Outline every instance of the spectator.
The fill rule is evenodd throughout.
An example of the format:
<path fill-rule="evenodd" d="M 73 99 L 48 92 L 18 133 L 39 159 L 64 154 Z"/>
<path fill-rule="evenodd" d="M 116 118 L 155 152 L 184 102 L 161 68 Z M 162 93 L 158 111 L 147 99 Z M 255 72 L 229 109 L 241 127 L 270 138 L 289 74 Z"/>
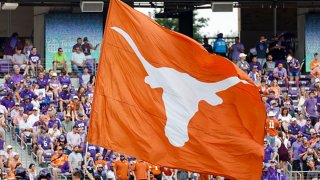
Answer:
<path fill-rule="evenodd" d="M 126 160 L 124 155 L 122 153 L 120 156 L 120 160 L 116 161 L 114 167 L 114 174 L 116 175 L 116 179 L 121 180 L 127 180 L 129 177 L 129 164 L 127 160 Z"/>
<path fill-rule="evenodd" d="M 31 163 L 29 166 L 28 171 L 28 175 L 30 180 L 34 180 L 36 177 L 36 168 L 34 163 Z"/>
<path fill-rule="evenodd" d="M 286 108 L 282 108 L 281 113 L 278 118 L 281 123 L 282 127 L 286 133 L 287 131 L 288 133 L 288 127 L 290 122 L 292 118 L 292 117 L 289 113 L 288 109 Z"/>
<path fill-rule="evenodd" d="M 311 158 L 307 160 L 307 165 L 309 169 L 310 172 L 307 173 L 307 178 L 305 179 L 313 179 L 311 180 L 315 179 L 318 179 L 319 175 L 319 173 L 314 171 L 319 171 L 320 169 L 315 167 L 315 160 L 312 158 Z"/>
<path fill-rule="evenodd" d="M 89 173 L 90 172 L 92 174 L 94 174 L 94 168 L 95 164 L 94 159 L 96 159 L 92 157 L 90 151 L 89 153 L 89 148 L 88 151 L 85 156 L 84 165 L 84 169 L 87 169 Z"/>
<path fill-rule="evenodd" d="M 59 81 L 57 77 L 57 73 L 54 72 L 52 75 L 52 79 L 50 80 L 48 85 L 47 88 L 47 92 L 50 91 L 52 91 L 54 96 L 53 95 L 53 99 L 57 99 L 55 98 L 59 97 L 59 93 L 61 90 L 61 86 Z"/>
<path fill-rule="evenodd" d="M 31 54 L 29 56 L 29 60 L 28 64 L 25 69 L 26 72 L 24 73 L 28 73 L 28 72 L 30 68 L 31 65 L 31 76 L 35 76 L 36 74 L 36 69 L 38 73 L 38 68 L 41 67 L 42 67 L 41 64 L 41 58 L 39 54 L 37 54 L 37 50 L 36 47 L 33 47 L 31 51 Z"/>
<path fill-rule="evenodd" d="M 289 160 L 289 153 L 288 149 L 290 148 L 290 143 L 283 133 L 281 131 L 278 133 L 278 137 L 280 138 L 277 138 L 276 143 L 277 144 L 276 146 L 278 150 L 279 159 L 280 163 L 280 168 L 285 170 L 287 165 L 287 163 Z"/>
<path fill-rule="evenodd" d="M 78 117 L 75 123 L 76 126 L 80 129 L 85 132 L 87 132 L 88 124 L 88 122 L 86 118 L 82 112 L 79 112 L 78 115 Z"/>
<path fill-rule="evenodd" d="M 269 141 L 266 139 L 264 139 L 264 158 L 263 162 L 264 166 L 270 167 L 268 166 L 270 166 L 270 162 L 271 160 L 275 160 L 275 159 L 277 156 L 277 151 L 276 153 L 271 145 L 270 147 Z"/>
<path fill-rule="evenodd" d="M 82 51 L 85 55 L 86 57 L 86 59 L 92 59 L 91 52 L 91 50 L 96 50 L 100 44 L 97 44 L 97 45 L 93 47 L 93 45 L 88 42 L 88 38 L 86 37 L 84 37 L 83 41 L 85 42 L 81 45 Z"/>
<path fill-rule="evenodd" d="M 62 69 L 61 74 L 59 77 L 59 81 L 62 87 L 63 86 L 65 85 L 69 88 L 71 84 L 71 80 L 67 73 L 67 71 L 63 70 Z"/>
<path fill-rule="evenodd" d="M 213 53 L 213 48 L 212 47 L 208 42 L 208 38 L 204 37 L 203 40 L 204 44 L 202 45 L 209 53 Z"/>
<path fill-rule="evenodd" d="M 74 122 L 72 121 L 71 120 L 70 114 L 66 114 L 65 117 L 65 119 L 62 123 L 62 133 L 65 134 L 66 134 L 72 131 L 72 127 L 74 126 Z"/>
<path fill-rule="evenodd" d="M 48 133 L 49 137 L 51 141 L 51 142 L 55 142 L 57 137 L 60 136 L 61 133 L 59 129 L 58 128 L 58 124 L 54 123 L 52 128 L 49 128 Z"/>
<path fill-rule="evenodd" d="M 15 104 L 14 100 L 13 99 L 13 93 L 11 92 L 7 92 L 6 95 L 6 97 L 3 97 L 1 100 L 1 104 L 7 108 L 9 110 L 13 108 Z"/>
<path fill-rule="evenodd" d="M 169 180 L 173 180 L 174 175 L 174 171 L 172 169 L 165 167 L 164 166 L 162 172 L 162 176 L 163 178 L 161 179 Z"/>
<path fill-rule="evenodd" d="M 277 175 L 276 162 L 275 160 L 271 160 L 270 163 L 270 167 L 268 169 L 268 176 L 270 180 L 273 179 L 277 180 L 275 179 L 277 179 Z"/>
<path fill-rule="evenodd" d="M 39 159 L 39 163 L 41 166 L 42 162 L 42 158 L 44 153 L 52 153 L 54 152 L 53 145 L 53 144 L 48 136 L 46 131 L 44 130 L 42 130 L 39 137 L 38 138 L 37 142 L 38 146 L 38 152 L 37 152 Z"/>
<path fill-rule="evenodd" d="M 20 160 L 20 157 L 18 153 L 14 152 L 13 155 L 13 159 L 11 159 L 9 163 L 9 167 L 10 167 L 12 171 L 15 171 L 16 168 L 19 163 L 22 164 Z"/>
<path fill-rule="evenodd" d="M 244 51 L 245 49 L 243 44 L 241 43 L 240 42 L 239 37 L 236 37 L 235 40 L 235 44 L 232 45 L 230 49 L 231 53 L 231 57 L 232 61 L 236 63 L 240 58 L 239 57 L 240 53 L 244 53 Z"/>
<path fill-rule="evenodd" d="M 264 70 L 267 75 L 271 76 L 271 75 L 273 76 L 274 69 L 276 68 L 276 64 L 273 60 L 273 59 L 272 55 L 268 55 L 267 60 L 264 66 L 263 66 L 265 70 Z"/>
<path fill-rule="evenodd" d="M 24 47 L 23 50 L 23 54 L 25 54 L 27 58 L 28 57 L 30 57 L 28 56 L 32 53 L 31 52 L 33 46 L 32 43 L 30 39 L 25 39 Z"/>
<path fill-rule="evenodd" d="M 107 178 L 107 171 L 105 170 L 103 165 L 101 164 L 100 163 L 97 167 L 97 169 L 94 173 L 94 176 L 96 176 L 100 177 L 104 180 L 108 179 Z"/>
<path fill-rule="evenodd" d="M 23 97 L 25 98 L 24 99 L 22 103 L 20 103 L 20 106 L 24 108 L 24 113 L 27 114 L 31 114 L 32 109 L 33 111 L 33 106 L 30 101 L 30 97 L 27 95 Z"/>
<path fill-rule="evenodd" d="M 250 67 L 247 61 L 246 62 L 246 57 L 247 55 L 243 53 L 240 53 L 239 58 L 240 56 L 240 59 L 237 63 L 236 65 L 242 70 L 247 73 L 249 72 L 249 69 Z"/>
<path fill-rule="evenodd" d="M 14 117 L 19 114 L 19 103 L 15 103 L 14 105 L 15 106 L 11 108 L 10 111 L 9 115 L 11 118 L 11 122 L 13 122 Z"/>
<path fill-rule="evenodd" d="M 250 71 L 251 70 L 255 67 L 257 68 L 260 75 L 262 74 L 262 67 L 260 63 L 258 62 L 257 61 L 257 57 L 255 56 L 252 57 L 252 62 L 249 63 L 250 67 Z"/>
<path fill-rule="evenodd" d="M 11 36 L 5 43 L 4 51 L 4 55 L 3 58 L 7 60 L 12 60 L 13 55 L 15 51 L 17 48 L 22 46 L 20 40 L 18 36 L 18 33 L 14 32 Z"/>
<path fill-rule="evenodd" d="M 88 84 L 90 80 L 91 75 L 88 73 L 89 71 L 88 67 L 85 66 L 83 69 L 83 73 L 79 78 L 80 86 L 87 87 Z"/>
<path fill-rule="evenodd" d="M 21 53 L 22 49 L 23 48 L 19 47 L 16 49 L 16 53 L 13 55 L 12 59 L 12 63 L 13 65 L 17 65 L 20 69 L 25 69 L 25 68 L 27 64 L 27 59 L 26 55 Z"/>
<path fill-rule="evenodd" d="M 293 171 L 301 171 L 300 163 L 299 150 L 300 146 L 302 145 L 301 140 L 303 136 L 302 135 L 298 135 L 296 141 L 292 144 L 292 148 L 291 149 L 290 154 L 292 165 Z M 298 174 L 295 174 L 295 178 L 296 176 Z"/>
<path fill-rule="evenodd" d="M 31 126 L 33 126 L 35 122 L 39 121 L 40 116 L 38 108 L 34 107 L 33 108 L 32 114 L 29 115 L 28 120 L 28 124 L 29 122 Z"/>
<path fill-rule="evenodd" d="M 90 83 L 94 88 L 95 84 L 95 75 L 91 75 L 90 78 L 89 84 Z"/>
<path fill-rule="evenodd" d="M 273 77 L 278 80 L 283 81 L 284 81 L 286 84 L 288 80 L 287 73 L 287 72 L 285 68 L 283 68 L 283 64 L 281 63 L 279 63 L 277 67 L 274 69 L 273 73 Z"/>
<path fill-rule="evenodd" d="M 275 137 L 278 135 L 277 130 L 280 126 L 279 120 L 275 119 L 275 115 L 276 115 L 273 111 L 269 111 L 268 113 L 268 117 L 266 121 L 266 128 L 267 134 L 267 138 L 270 143 L 270 144 L 273 148 L 275 144 Z"/>
<path fill-rule="evenodd" d="M 20 92 L 17 93 L 20 93 L 20 98 L 24 99 L 28 99 L 30 103 L 30 98 L 33 97 L 34 97 L 34 93 L 31 89 L 31 86 L 29 85 L 25 85 L 25 88 L 24 88 L 18 91 Z"/>
<path fill-rule="evenodd" d="M 51 157 L 51 165 L 53 169 L 54 179 L 58 179 L 58 175 L 61 171 L 63 167 L 67 166 L 68 162 L 68 157 L 67 155 L 63 153 L 63 148 L 59 146 L 57 148 L 57 153 Z"/>
<path fill-rule="evenodd" d="M 76 49 L 79 48 L 80 50 L 81 51 L 82 51 L 82 47 L 81 49 L 82 43 L 82 38 L 80 37 L 77 38 L 77 42 L 73 47 L 72 52 L 76 52 Z"/>
<path fill-rule="evenodd" d="M 72 151 L 75 146 L 80 146 L 81 141 L 80 136 L 78 132 L 78 127 L 76 126 L 74 126 L 72 131 L 68 133 L 67 134 L 67 143 L 69 151 L 70 152 Z"/>
<path fill-rule="evenodd" d="M 61 66 L 63 67 L 61 68 L 67 72 L 68 72 L 68 67 L 66 55 L 64 54 L 62 48 L 58 48 L 58 52 L 54 54 L 53 67 L 54 65 L 53 70 L 53 71 L 57 71 L 57 69 L 60 65 Z"/>
<path fill-rule="evenodd" d="M 296 139 L 299 132 L 300 130 L 301 132 L 301 125 L 300 127 L 297 123 L 297 120 L 294 116 L 291 120 L 291 123 L 288 127 L 288 132 L 291 133 L 291 137 L 295 137 L 293 138 Z"/>
<path fill-rule="evenodd" d="M 14 173 L 12 169 L 10 168 L 6 168 L 6 173 L 7 171 L 6 177 L 5 175 L 4 179 L 9 180 L 16 180 L 15 174 Z"/>
<path fill-rule="evenodd" d="M 21 134 L 20 133 L 21 143 L 21 147 L 25 148 L 24 147 L 23 141 L 24 142 L 26 142 L 27 139 L 31 139 L 32 138 L 33 124 L 32 125 L 29 121 L 28 123 L 28 115 L 26 114 L 23 115 L 23 120 L 19 122 L 19 131 Z"/>
<path fill-rule="evenodd" d="M 304 104 L 304 109 L 305 115 L 311 119 L 312 121 L 312 125 L 316 125 L 315 124 L 317 120 L 317 116 L 318 117 L 316 108 L 317 100 L 315 97 L 315 94 L 312 90 L 309 94 L 309 98 L 307 99 L 306 100 Z"/>
<path fill-rule="evenodd" d="M 290 77 L 290 81 L 291 81 L 295 80 L 297 88 L 298 86 L 299 88 L 299 84 L 300 70 L 300 64 L 298 60 L 293 57 L 293 55 L 288 55 L 287 59 L 288 63 L 288 70 Z"/>
<path fill-rule="evenodd" d="M 103 158 L 102 154 L 101 153 L 97 153 L 96 156 L 95 166 L 97 167 L 99 165 L 103 165 L 105 169 L 108 169 L 107 163 Z"/>
<path fill-rule="evenodd" d="M 217 36 L 217 40 L 214 42 L 213 47 L 213 51 L 214 53 L 224 57 L 226 57 L 227 50 L 227 46 L 225 40 L 223 40 L 223 34 L 221 33 L 220 32 Z"/>
<path fill-rule="evenodd" d="M 271 96 L 273 93 L 271 92 L 275 92 L 274 93 L 274 97 L 279 98 L 281 93 L 281 89 L 279 85 L 278 86 L 278 82 L 276 79 L 274 80 L 270 83 L 270 89 L 269 87 L 270 93 Z M 279 105 L 279 100 L 278 103 Z"/>
<path fill-rule="evenodd" d="M 81 52 L 80 48 L 76 47 L 75 49 L 76 51 L 72 53 L 71 63 L 72 65 L 73 70 L 77 73 L 78 77 L 81 75 L 81 71 L 80 73 L 79 68 L 81 68 L 85 65 L 86 61 L 86 58 L 83 52 Z"/>
<path fill-rule="evenodd" d="M 89 152 L 91 157 L 94 159 L 96 159 L 96 153 L 97 155 L 100 151 L 100 147 L 97 146 L 92 144 L 88 144 L 88 147 L 86 147 L 88 152 Z M 103 156 L 101 156 L 102 158 L 103 161 Z"/>
<path fill-rule="evenodd" d="M 10 75 L 8 74 L 4 76 L 5 81 L 4 86 L 4 88 L 8 91 L 12 91 L 14 89 L 15 85 Z"/>
<path fill-rule="evenodd" d="M 14 83 L 14 84 L 18 84 L 19 82 L 23 81 L 23 77 L 20 73 L 20 67 L 16 65 L 14 65 L 13 68 L 14 72 L 11 77 Z"/>
<path fill-rule="evenodd" d="M 79 151 L 79 146 L 75 146 L 73 148 L 73 152 L 70 154 L 69 154 L 68 158 L 69 166 L 72 173 L 75 169 L 81 169 L 81 165 L 83 160 L 81 153 Z"/>
<path fill-rule="evenodd" d="M 86 96 L 85 101 L 83 105 L 84 111 L 85 111 L 85 115 L 88 117 L 90 117 L 91 109 L 91 100 L 87 97 Z"/>
<path fill-rule="evenodd" d="M 257 54 L 257 60 L 260 64 L 263 67 L 266 61 L 267 53 L 268 49 L 266 41 L 267 41 L 267 40 L 263 34 L 261 37 L 260 35 L 260 39 L 256 46 L 256 49 L 255 47 Z"/>
<path fill-rule="evenodd" d="M 269 51 L 270 49 L 270 53 L 277 62 L 279 62 L 283 63 L 285 61 L 286 45 L 284 41 L 284 36 L 279 37 L 275 36 L 273 40 L 275 40 L 270 44 Z"/>
<path fill-rule="evenodd" d="M 38 95 L 34 95 L 32 99 L 31 104 L 32 104 L 34 109 L 40 110 L 41 106 L 40 108 L 40 103 Z"/>
<path fill-rule="evenodd" d="M 248 75 L 252 81 L 256 82 L 259 76 L 260 76 L 258 70 L 257 66 L 253 66 L 253 68 L 249 73 Z"/>
<path fill-rule="evenodd" d="M 45 89 L 47 87 L 48 83 L 47 77 L 46 79 L 43 72 L 39 72 L 39 74 L 36 81 L 37 81 L 36 85 L 37 83 L 39 85 L 39 89 Z"/>
<path fill-rule="evenodd" d="M 311 131 L 313 128 L 313 127 L 311 123 L 311 119 L 307 119 L 306 124 L 305 126 L 301 127 L 301 131 L 304 135 L 306 137 L 309 139 L 311 138 Z"/>

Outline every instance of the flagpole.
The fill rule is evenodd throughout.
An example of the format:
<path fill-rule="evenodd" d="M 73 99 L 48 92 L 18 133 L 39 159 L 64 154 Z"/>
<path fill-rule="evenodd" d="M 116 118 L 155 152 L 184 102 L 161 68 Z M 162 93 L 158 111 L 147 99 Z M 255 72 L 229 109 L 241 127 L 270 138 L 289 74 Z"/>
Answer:
<path fill-rule="evenodd" d="M 88 151 L 88 139 L 87 139 L 85 151 L 84 158 L 85 156 L 84 161 L 84 163 L 87 170 L 87 160 L 86 155 Z M 86 171 L 84 171 L 84 175 L 86 175 Z"/>

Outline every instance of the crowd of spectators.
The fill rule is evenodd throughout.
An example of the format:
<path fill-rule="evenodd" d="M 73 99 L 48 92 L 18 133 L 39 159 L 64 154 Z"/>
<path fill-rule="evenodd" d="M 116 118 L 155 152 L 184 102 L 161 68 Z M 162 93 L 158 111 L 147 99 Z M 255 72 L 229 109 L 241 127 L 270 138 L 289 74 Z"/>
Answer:
<path fill-rule="evenodd" d="M 231 59 L 238 67 L 248 74 L 251 79 L 259 88 L 262 99 L 265 105 L 267 116 L 265 127 L 266 135 L 264 141 L 264 158 L 262 168 L 263 173 L 261 179 L 266 180 L 281 180 L 286 178 L 286 170 L 293 171 L 293 179 L 318 179 L 320 176 L 320 124 L 319 120 L 320 104 L 320 63 L 317 51 L 314 54 L 314 60 L 309 64 L 311 72 L 310 74 L 301 75 L 301 61 L 297 60 L 294 56 L 293 50 L 286 44 L 283 36 L 275 37 L 269 42 L 264 36 L 261 36 L 255 47 L 249 51 L 250 56 L 246 56 L 244 46 L 237 37 L 234 43 L 229 50 L 226 48 L 214 47 L 219 45 L 224 46 L 221 33 L 217 41 L 213 43 L 213 46 L 209 45 L 207 39 L 203 46 L 210 52 L 216 52 L 217 49 L 223 49 L 225 53 L 229 52 Z M 218 51 L 219 54 L 227 57 L 227 55 Z"/>

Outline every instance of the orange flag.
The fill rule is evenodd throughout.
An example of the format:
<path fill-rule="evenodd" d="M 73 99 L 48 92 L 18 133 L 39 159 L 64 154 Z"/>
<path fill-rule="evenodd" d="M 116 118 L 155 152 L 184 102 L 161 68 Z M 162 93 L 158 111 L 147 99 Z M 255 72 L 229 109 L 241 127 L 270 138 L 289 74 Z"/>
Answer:
<path fill-rule="evenodd" d="M 236 67 L 233 63 L 222 57 L 209 54 L 200 44 L 185 36 L 161 27 L 153 20 L 118 0 L 111 0 L 108 14 L 96 83 L 88 137 L 89 142 L 112 150 L 130 155 L 161 166 L 182 169 L 207 174 L 212 174 L 237 179 L 260 179 L 263 156 L 263 147 L 265 112 L 265 107 L 261 100 L 257 88 L 244 72 Z"/>

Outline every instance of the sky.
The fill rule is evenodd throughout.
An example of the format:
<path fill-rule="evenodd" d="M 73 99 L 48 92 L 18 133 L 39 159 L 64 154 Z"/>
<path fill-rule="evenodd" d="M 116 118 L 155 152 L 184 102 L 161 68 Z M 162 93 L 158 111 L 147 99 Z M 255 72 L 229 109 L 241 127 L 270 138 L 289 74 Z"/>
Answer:
<path fill-rule="evenodd" d="M 201 29 L 201 34 L 208 37 L 212 37 L 218 33 L 222 32 L 226 38 L 226 36 L 238 36 L 238 9 L 234 7 L 233 12 L 214 12 L 213 13 L 211 9 L 203 9 L 197 10 L 198 12 L 198 16 L 201 17 L 209 18 L 208 25 L 207 27 Z M 147 15 L 148 15 L 148 12 L 152 12 L 154 10 L 151 8 L 135 8 L 139 11 Z"/>

